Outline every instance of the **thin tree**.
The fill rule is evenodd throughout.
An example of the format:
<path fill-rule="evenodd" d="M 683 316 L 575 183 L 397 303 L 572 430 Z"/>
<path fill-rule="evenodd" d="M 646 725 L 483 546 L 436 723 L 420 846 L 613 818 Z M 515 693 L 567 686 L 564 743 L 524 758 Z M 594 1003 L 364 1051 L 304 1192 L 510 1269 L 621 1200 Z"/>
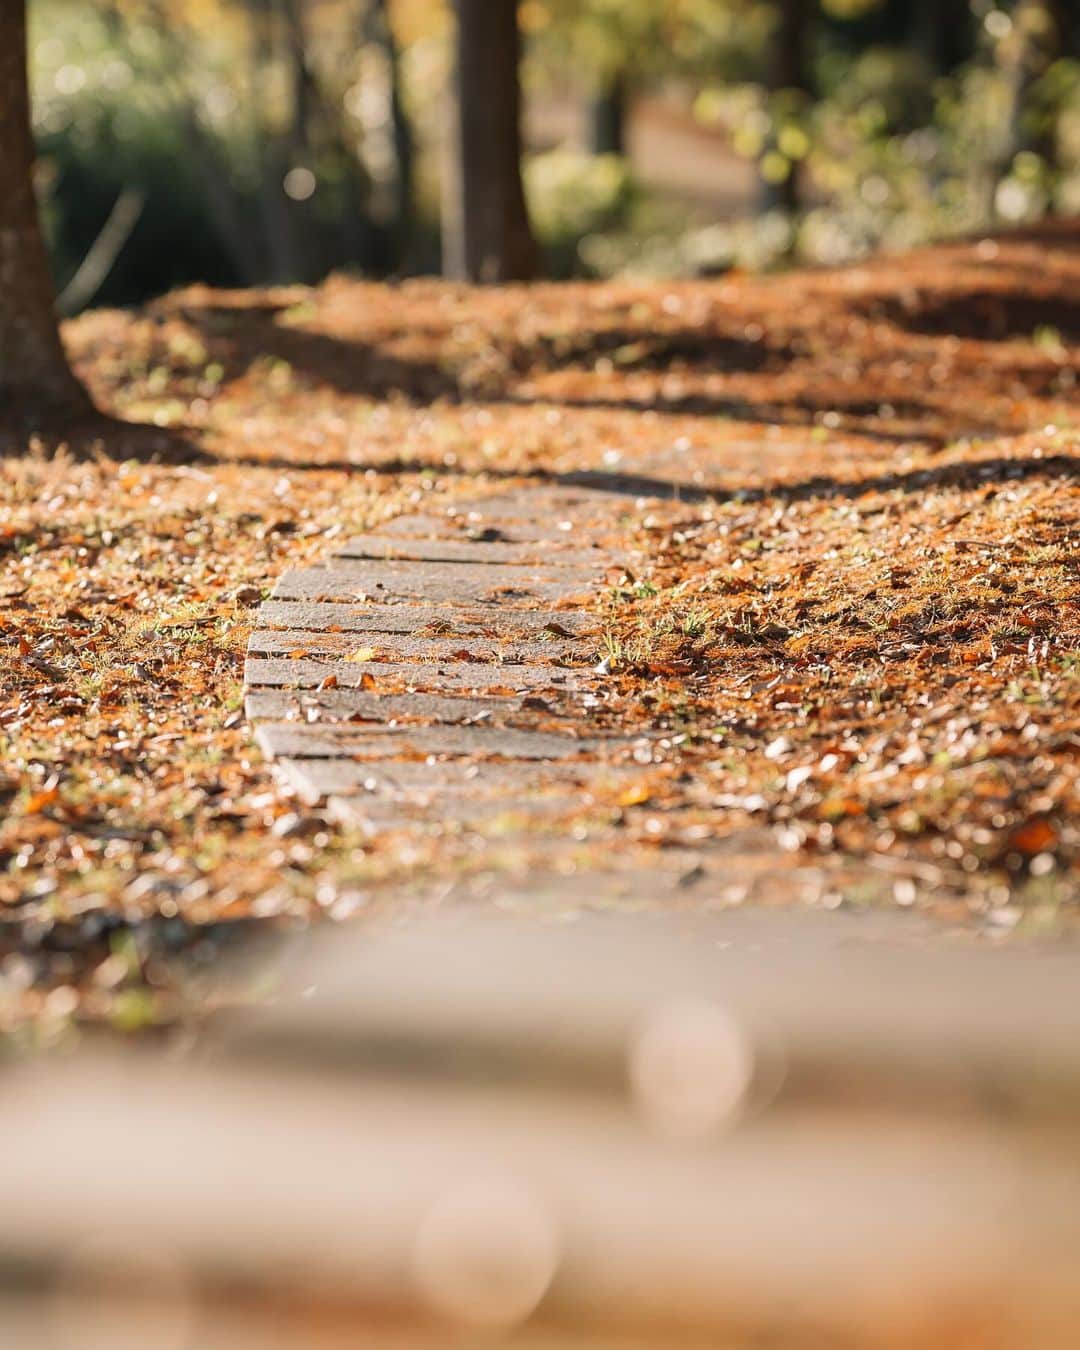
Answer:
<path fill-rule="evenodd" d="M 970 0 L 900 0 L 898 7 L 906 22 L 904 26 L 907 46 L 922 55 L 927 71 L 933 79 L 947 73 L 972 56 L 973 48 L 973 18 Z"/>
<path fill-rule="evenodd" d="M 0 411 L 36 419 L 40 416 L 75 418 L 92 413 L 89 397 L 72 373 L 61 342 L 55 312 L 55 297 L 33 189 L 34 150 L 31 125 L 27 62 L 26 0 L 2 0 L 0 7 L 0 215 Z"/>
<path fill-rule="evenodd" d="M 456 0 L 457 32 L 449 150 L 444 171 L 443 250 L 444 273 L 456 279 L 492 283 L 531 279 L 537 270 L 537 250 L 529 222 L 521 174 L 522 155 L 520 66 L 521 46 L 516 0 Z"/>
<path fill-rule="evenodd" d="M 768 87 L 775 110 L 781 100 L 797 106 L 810 96 L 809 44 L 812 15 L 815 7 L 806 0 L 778 0 L 775 29 L 769 56 Z M 788 162 L 786 173 L 780 179 L 768 178 L 762 184 L 763 207 L 768 210 L 779 210 L 790 216 L 797 215 L 801 205 L 801 188 L 798 162 Z"/>
<path fill-rule="evenodd" d="M 372 0 L 367 13 L 367 28 L 370 38 L 382 52 L 388 80 L 389 110 L 393 138 L 395 167 L 394 196 L 394 265 L 399 271 L 408 268 L 412 249 L 414 220 L 415 145 L 412 126 L 406 108 L 402 84 L 402 61 L 400 48 L 390 17 L 387 0 Z"/>
<path fill-rule="evenodd" d="M 624 71 L 619 70 L 607 76 L 602 85 L 593 95 L 590 105 L 590 146 L 593 154 L 599 155 L 608 154 L 626 156 L 627 147 L 628 82 Z"/>

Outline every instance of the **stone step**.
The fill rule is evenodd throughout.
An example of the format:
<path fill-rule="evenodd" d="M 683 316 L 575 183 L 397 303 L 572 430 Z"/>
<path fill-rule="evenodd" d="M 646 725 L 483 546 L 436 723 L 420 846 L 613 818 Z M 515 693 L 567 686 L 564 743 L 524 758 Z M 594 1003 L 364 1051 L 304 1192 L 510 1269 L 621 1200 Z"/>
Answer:
<path fill-rule="evenodd" d="M 523 695 L 483 698 L 426 693 L 385 694 L 357 689 L 332 689 L 311 691 L 250 690 L 245 699 L 246 716 L 252 721 L 369 721 L 387 724 L 396 721 L 462 724 L 488 719 L 493 724 L 505 724 L 507 719 L 537 717 L 523 709 Z"/>
<path fill-rule="evenodd" d="M 553 665 L 502 664 L 495 662 L 456 662 L 448 664 L 401 661 L 377 661 L 361 664 L 324 657 L 288 658 L 248 655 L 244 670 L 244 681 L 248 688 L 315 688 L 328 678 L 335 678 L 341 688 L 367 687 L 369 681 L 392 690 L 411 689 L 431 691 L 458 690 L 466 692 L 568 691 L 586 690 L 595 682 L 588 669 L 568 669 Z"/>
<path fill-rule="evenodd" d="M 369 599 L 384 603 L 458 602 L 462 604 L 525 608 L 559 602 L 587 594 L 597 575 L 590 570 L 573 567 L 541 570 L 498 564 L 480 568 L 468 563 L 366 562 L 359 560 L 342 560 L 326 566 L 295 569 L 285 572 L 273 590 L 273 599 Z"/>
<path fill-rule="evenodd" d="M 507 760 L 479 764 L 460 759 L 439 761 L 431 764 L 408 761 L 365 762 L 342 758 L 304 759 L 283 758 L 277 764 L 291 786 L 311 803 L 330 796 L 388 803 L 438 799 L 438 811 L 449 801 L 468 799 L 474 802 L 556 795 L 564 804 L 569 798 L 580 802 L 595 793 L 612 794 L 641 775 L 639 765 L 616 766 L 600 761 L 533 760 L 526 762 Z"/>
<path fill-rule="evenodd" d="M 528 542 L 499 540 L 446 539 L 417 537 L 402 538 L 389 534 L 369 534 L 350 539 L 335 551 L 335 557 L 374 560 L 402 560 L 461 563 L 482 566 L 497 564 L 527 567 L 575 567 L 600 571 L 613 564 L 613 557 L 598 548 L 568 547 L 555 550 L 544 540 Z"/>
<path fill-rule="evenodd" d="M 555 615 L 545 611 L 511 610 L 505 611 L 454 605 L 388 605 L 369 602 L 358 604 L 293 600 L 268 600 L 258 609 L 259 628 L 307 629 L 333 631 L 422 634 L 425 629 L 429 636 L 447 635 L 505 637 L 547 636 L 578 637 L 599 632 L 601 625 L 599 617 L 586 611 L 561 610 Z"/>
<path fill-rule="evenodd" d="M 502 511 L 489 514 L 479 507 L 471 510 L 453 510 L 443 513 L 435 512 L 429 515 L 398 517 L 379 526 L 379 534 L 404 540 L 438 539 L 481 543 L 484 539 L 514 545 L 541 544 L 554 551 L 578 548 L 582 537 L 588 538 L 592 530 L 584 531 L 581 522 L 572 518 L 537 519 L 523 506 L 523 515 L 507 515 Z"/>
<path fill-rule="evenodd" d="M 571 663 L 586 664 L 595 656 L 590 644 L 559 638 L 531 641 L 503 640 L 480 637 L 420 637 L 402 633 L 378 634 L 333 633 L 308 630 L 259 629 L 249 637 L 248 653 L 255 656 L 324 656 L 346 662 L 353 658 L 359 668 L 376 661 L 459 662 L 481 664 L 500 662 L 510 665 Z"/>
<path fill-rule="evenodd" d="M 365 728 L 361 726 L 267 722 L 255 726 L 255 736 L 261 748 L 269 757 L 322 758 L 338 755 L 358 759 L 422 758 L 430 755 L 485 759 L 575 759 L 627 749 L 633 743 L 625 738 L 577 737 L 560 734 L 481 726 L 438 726 L 411 728 Z"/>

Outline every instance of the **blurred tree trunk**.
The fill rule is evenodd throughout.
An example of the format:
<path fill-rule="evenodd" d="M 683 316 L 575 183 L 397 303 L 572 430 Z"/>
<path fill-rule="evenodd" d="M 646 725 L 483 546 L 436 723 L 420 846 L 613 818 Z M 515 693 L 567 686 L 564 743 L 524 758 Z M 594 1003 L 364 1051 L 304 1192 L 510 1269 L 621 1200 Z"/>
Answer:
<path fill-rule="evenodd" d="M 777 26 L 773 36 L 768 83 L 770 93 L 774 98 L 780 94 L 807 95 L 810 91 L 809 60 L 809 43 L 812 14 L 816 7 L 810 0 L 777 0 Z M 762 188 L 763 205 L 765 210 L 779 210 L 793 216 L 799 212 L 801 202 L 799 163 L 792 163 L 786 177 L 781 182 L 763 181 Z"/>
<path fill-rule="evenodd" d="M 622 156 L 626 155 L 626 129 L 628 96 L 627 83 L 623 72 L 616 72 L 593 98 L 590 109 L 591 115 L 590 137 L 592 153 L 596 155 L 611 154 Z"/>
<path fill-rule="evenodd" d="M 0 407 L 30 414 L 49 413 L 75 417 L 93 412 L 89 398 L 72 373 L 62 346 L 55 313 L 55 295 L 39 221 L 33 186 L 34 149 L 31 129 L 27 63 L 26 0 L 3 0 L 0 7 L 0 181 L 4 185 L 0 206 Z"/>
<path fill-rule="evenodd" d="M 303 0 L 282 0 L 281 7 L 285 32 L 285 51 L 291 94 L 291 121 L 290 136 L 295 155 L 303 155 L 310 149 L 313 115 L 318 96 L 307 58 L 307 27 Z"/>
<path fill-rule="evenodd" d="M 912 0 L 909 11 L 908 38 L 911 47 L 922 55 L 930 73 L 935 76 L 941 74 L 947 67 L 947 30 L 951 16 L 947 12 L 949 6 L 945 0 Z"/>
<path fill-rule="evenodd" d="M 950 72 L 973 58 L 977 47 L 976 32 L 981 21 L 974 16 L 971 0 L 941 0 L 938 9 L 939 36 L 938 45 L 942 55 L 942 69 L 944 73 Z M 934 0 L 924 0 L 929 6 L 934 7 Z"/>
<path fill-rule="evenodd" d="M 291 120 L 285 140 L 281 178 L 281 196 L 288 240 L 290 279 L 312 282 L 326 270 L 325 249 L 305 200 L 294 200 L 284 189 L 285 177 L 291 169 L 306 168 L 313 171 L 318 159 L 318 147 L 338 142 L 340 120 L 333 110 L 328 110 L 309 58 L 309 28 L 307 20 L 307 0 L 279 0 L 283 27 L 283 55 L 291 93 Z"/>
<path fill-rule="evenodd" d="M 382 49 L 389 80 L 390 112 L 396 170 L 394 224 L 397 270 L 405 270 L 411 255 L 414 222 L 415 145 L 412 128 L 404 103 L 401 73 L 401 55 L 388 12 L 388 0 L 373 0 L 370 12 L 371 39 Z"/>
<path fill-rule="evenodd" d="M 521 49 L 515 0 L 456 0 L 457 32 L 450 145 L 444 173 L 443 248 L 444 273 L 458 279 L 487 283 L 531 279 L 537 272 L 537 252 L 528 217 L 521 174 L 521 96 L 519 72 Z"/>
<path fill-rule="evenodd" d="M 284 178 L 289 166 L 279 138 L 266 123 L 263 114 L 266 103 L 265 88 L 276 63 L 275 38 L 276 0 L 247 0 L 251 34 L 250 56 L 251 108 L 251 128 L 258 168 L 258 194 L 262 231 L 269 260 L 269 279 L 275 283 L 296 280 L 300 271 L 288 200 L 284 191 Z"/>

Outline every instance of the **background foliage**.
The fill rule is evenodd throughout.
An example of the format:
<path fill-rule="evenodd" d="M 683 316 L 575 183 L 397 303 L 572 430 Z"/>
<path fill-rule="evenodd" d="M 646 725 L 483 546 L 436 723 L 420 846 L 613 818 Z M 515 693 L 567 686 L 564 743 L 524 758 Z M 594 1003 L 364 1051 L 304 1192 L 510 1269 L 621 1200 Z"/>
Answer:
<path fill-rule="evenodd" d="M 777 87 L 771 58 L 785 10 L 769 0 L 526 0 L 519 6 L 527 53 L 524 75 L 532 131 L 525 181 L 551 275 L 634 273 L 684 275 L 805 260 L 839 262 L 868 252 L 1080 208 L 1080 75 L 1071 5 L 1042 0 L 828 0 L 810 13 L 801 87 Z M 436 270 L 438 257 L 438 171 L 451 16 L 443 0 L 99 0 L 31 0 L 35 114 L 42 155 L 41 183 L 59 283 L 69 282 L 123 193 L 138 206 L 138 221 L 96 294 L 97 303 L 129 303 L 191 279 L 227 284 L 318 278 L 339 267 L 379 275 Z M 698 129 L 699 180 L 717 187 L 717 202 L 691 199 L 657 181 L 657 156 L 630 141 L 628 156 L 596 143 L 590 119 L 606 99 L 636 127 L 663 114 L 683 119 L 683 143 Z M 768 189 L 797 178 L 799 211 L 778 210 Z"/>

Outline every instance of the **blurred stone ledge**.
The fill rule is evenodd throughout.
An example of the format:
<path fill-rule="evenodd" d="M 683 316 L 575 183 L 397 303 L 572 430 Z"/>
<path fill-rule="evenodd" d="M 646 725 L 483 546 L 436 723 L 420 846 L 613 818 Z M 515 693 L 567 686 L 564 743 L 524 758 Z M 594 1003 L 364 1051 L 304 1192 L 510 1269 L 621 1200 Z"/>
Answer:
<path fill-rule="evenodd" d="M 988 950 L 968 941 L 930 946 L 903 920 L 742 912 L 712 917 L 596 917 L 562 925 L 461 919 L 284 944 L 264 977 L 272 990 L 264 1006 L 216 1024 L 182 1055 L 92 1052 L 8 1069 L 0 1081 L 6 1147 L 0 1153 L 0 1324 L 19 1347 L 323 1345 L 724 1346 L 979 1346 L 1049 1350 L 1074 1345 L 1080 1305 L 1073 1259 L 1080 1233 L 1080 1032 L 1073 947 Z"/>

